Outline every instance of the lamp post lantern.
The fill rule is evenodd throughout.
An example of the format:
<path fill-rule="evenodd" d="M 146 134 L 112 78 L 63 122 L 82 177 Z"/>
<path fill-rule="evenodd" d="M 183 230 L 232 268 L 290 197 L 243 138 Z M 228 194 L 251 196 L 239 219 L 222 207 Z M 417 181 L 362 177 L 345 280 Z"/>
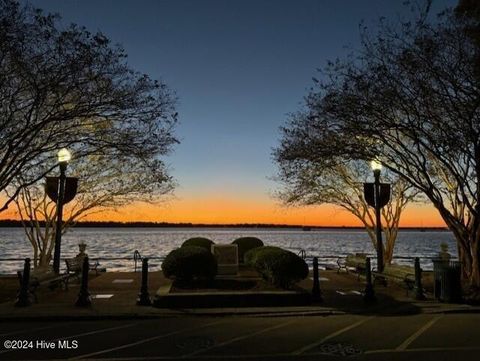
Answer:
<path fill-rule="evenodd" d="M 62 148 L 57 154 L 58 162 L 60 170 L 60 176 L 58 180 L 58 190 L 56 204 L 57 202 L 57 218 L 55 236 L 53 267 L 55 273 L 59 274 L 60 264 L 61 238 L 62 233 L 63 213 L 64 198 L 65 194 L 66 173 L 67 165 L 71 158 L 71 154 L 66 148 Z"/>
<path fill-rule="evenodd" d="M 374 174 L 374 183 L 364 183 L 364 194 L 366 202 L 371 206 L 375 208 L 376 230 L 376 236 L 377 268 L 378 272 L 383 272 L 384 266 L 382 234 L 381 215 L 381 208 L 385 206 L 390 200 L 390 184 L 380 183 L 380 175 L 382 167 L 381 163 L 373 159 L 370 164 Z"/>

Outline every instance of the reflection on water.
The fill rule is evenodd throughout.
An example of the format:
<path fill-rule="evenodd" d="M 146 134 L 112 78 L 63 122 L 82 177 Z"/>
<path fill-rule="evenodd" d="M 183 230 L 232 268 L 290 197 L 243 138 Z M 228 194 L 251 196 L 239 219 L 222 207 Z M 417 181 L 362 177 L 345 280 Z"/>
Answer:
<path fill-rule="evenodd" d="M 87 252 L 91 258 L 128 258 L 117 260 L 100 260 L 102 266 L 106 267 L 108 271 L 133 271 L 133 252 L 138 249 L 143 256 L 154 257 L 163 257 L 189 237 L 199 236 L 210 238 L 216 243 L 231 243 L 234 239 L 244 236 L 254 236 L 263 240 L 265 244 L 283 247 L 297 253 L 304 248 L 309 258 L 316 256 L 320 258 L 320 263 L 335 264 L 337 258 L 349 253 L 362 252 L 374 254 L 374 249 L 366 233 L 358 230 L 314 230 L 307 232 L 296 229 L 282 229 L 198 228 L 77 228 L 71 230 L 62 237 L 62 258 L 74 257 L 78 252 L 78 244 L 82 241 L 88 244 Z M 395 257 L 413 257 L 417 256 L 422 258 L 422 268 L 431 270 L 432 266 L 430 259 L 438 253 L 441 241 L 449 244 L 449 250 L 454 258 L 457 254 L 456 246 L 451 232 L 433 231 L 400 231 L 395 250 Z M 23 258 L 32 256 L 31 246 L 21 228 L 0 228 L 0 258 Z M 11 273 L 22 267 L 22 261 L 0 261 L 0 273 Z M 152 259 L 150 263 L 154 270 L 160 268 L 161 260 Z M 413 264 L 412 260 L 399 258 L 395 262 L 405 264 Z"/>

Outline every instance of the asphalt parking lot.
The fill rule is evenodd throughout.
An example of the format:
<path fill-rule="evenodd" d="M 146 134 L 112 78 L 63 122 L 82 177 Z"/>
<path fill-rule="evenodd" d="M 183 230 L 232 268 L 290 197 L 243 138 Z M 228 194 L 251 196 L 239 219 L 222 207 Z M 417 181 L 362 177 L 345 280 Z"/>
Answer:
<path fill-rule="evenodd" d="M 58 322 L 3 322 L 0 326 L 0 360 L 96 359 L 111 360 L 223 359 L 242 360 L 279 360 L 283 359 L 302 360 L 331 360 L 346 358 L 354 360 L 410 360 L 414 359 L 431 360 L 454 359 L 477 360 L 480 349 L 480 314 L 421 314 L 408 316 L 378 316 L 344 315 L 292 317 L 178 317 L 144 320 L 118 320 Z"/>

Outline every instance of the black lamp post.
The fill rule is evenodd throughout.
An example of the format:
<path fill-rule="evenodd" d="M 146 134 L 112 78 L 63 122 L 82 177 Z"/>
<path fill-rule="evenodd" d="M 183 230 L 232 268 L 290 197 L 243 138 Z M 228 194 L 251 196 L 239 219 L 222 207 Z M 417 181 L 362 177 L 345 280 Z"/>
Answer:
<path fill-rule="evenodd" d="M 375 161 L 371 161 L 371 165 L 374 175 L 374 187 L 375 207 L 376 229 L 377 253 L 377 271 L 382 272 L 384 267 L 383 252 L 382 230 L 381 219 L 380 191 L 380 180 L 381 164 Z"/>
<path fill-rule="evenodd" d="M 71 158 L 70 152 L 66 148 L 62 148 L 57 154 L 60 171 L 60 175 L 58 185 L 57 208 L 57 217 L 55 237 L 54 255 L 53 264 L 53 268 L 55 273 L 59 274 L 60 264 L 61 240 L 62 233 L 63 215 L 64 196 L 65 194 L 66 172 L 67 166 Z"/>
<path fill-rule="evenodd" d="M 376 227 L 377 259 L 377 269 L 379 272 L 383 272 L 384 267 L 382 235 L 381 214 L 381 208 L 385 206 L 390 200 L 390 184 L 384 183 L 380 183 L 380 174 L 382 166 L 380 163 L 374 160 L 370 163 L 374 174 L 374 183 L 364 183 L 364 194 L 366 202 L 371 206 L 375 208 Z"/>

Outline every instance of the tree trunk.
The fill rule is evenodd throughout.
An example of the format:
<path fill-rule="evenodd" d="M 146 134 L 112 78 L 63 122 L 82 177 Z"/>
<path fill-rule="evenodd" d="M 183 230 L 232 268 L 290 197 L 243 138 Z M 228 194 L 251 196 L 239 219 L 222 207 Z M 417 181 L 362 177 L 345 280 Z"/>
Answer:
<path fill-rule="evenodd" d="M 383 257 L 385 264 L 390 264 L 392 263 L 395 244 L 397 236 L 397 232 L 384 226 L 383 230 L 384 238 L 385 238 L 383 248 Z M 374 250 L 378 249 L 377 248 L 376 235 L 373 227 L 371 226 L 365 225 L 365 228 L 372 242 Z"/>
<path fill-rule="evenodd" d="M 396 241 L 393 241 L 393 244 L 388 241 L 390 240 L 386 239 L 386 243 L 384 249 L 384 260 L 385 264 L 389 264 L 389 266 L 392 262 L 393 258 L 394 242 Z"/>
<path fill-rule="evenodd" d="M 461 263 L 462 275 L 462 279 L 467 280 L 469 280 L 471 271 L 472 264 L 472 260 L 469 251 L 457 240 L 458 252 L 458 256 L 459 260 Z"/>
<path fill-rule="evenodd" d="M 471 261 L 470 282 L 470 286 L 476 290 L 480 290 L 480 256 L 479 252 L 480 250 L 479 243 L 479 239 L 474 239 L 476 240 L 472 240 L 471 247 Z"/>
<path fill-rule="evenodd" d="M 394 227 L 398 227 L 398 224 L 396 224 L 391 226 L 384 229 L 385 239 L 384 254 L 384 258 L 385 264 L 390 264 L 392 263 L 395 244 L 397 236 L 396 228 Z"/>
<path fill-rule="evenodd" d="M 34 268 L 36 268 L 38 265 L 38 247 L 34 246 L 33 249 L 34 247 L 33 251 L 34 249 L 33 256 L 34 261 L 33 264 Z"/>
<path fill-rule="evenodd" d="M 478 229 L 467 229 L 465 228 L 461 229 L 455 225 L 449 225 L 449 227 L 452 231 L 456 239 L 457 243 L 459 261 L 461 262 L 462 278 L 467 283 L 474 289 L 480 290 L 480 270 L 479 237 Z"/>
<path fill-rule="evenodd" d="M 48 265 L 50 260 L 49 259 L 48 255 L 44 252 L 42 252 L 40 256 L 39 263 L 38 262 L 38 267 L 43 267 Z"/>

